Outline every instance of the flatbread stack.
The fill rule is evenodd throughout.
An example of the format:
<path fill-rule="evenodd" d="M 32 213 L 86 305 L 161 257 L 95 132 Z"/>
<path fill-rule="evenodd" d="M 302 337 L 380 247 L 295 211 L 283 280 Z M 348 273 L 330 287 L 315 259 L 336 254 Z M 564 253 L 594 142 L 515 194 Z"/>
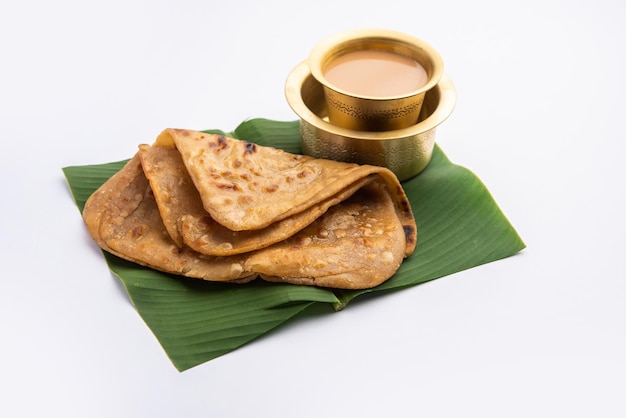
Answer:
<path fill-rule="evenodd" d="M 270 281 L 344 289 L 361 289 L 374 287 L 390 278 L 416 246 L 417 229 L 408 199 L 395 175 L 387 168 L 318 159 L 219 135 L 180 129 L 165 129 L 152 145 L 141 144 L 136 155 L 88 199 L 82 213 L 89 233 L 102 249 L 130 261 L 169 273 L 212 281 L 244 283 L 259 278 Z"/>

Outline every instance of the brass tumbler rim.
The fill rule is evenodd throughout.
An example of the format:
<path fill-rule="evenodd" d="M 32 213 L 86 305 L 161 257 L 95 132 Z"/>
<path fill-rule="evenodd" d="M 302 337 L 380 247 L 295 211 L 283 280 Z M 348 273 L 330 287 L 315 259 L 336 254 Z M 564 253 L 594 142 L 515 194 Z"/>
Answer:
<path fill-rule="evenodd" d="M 325 97 L 328 107 L 328 117 L 333 124 L 351 129 L 373 131 L 385 131 L 399 129 L 413 125 L 417 122 L 426 93 L 437 85 L 443 73 L 443 60 L 436 50 L 425 42 L 408 34 L 382 29 L 360 29 L 340 33 L 326 38 L 317 44 L 310 52 L 308 62 L 312 75 L 323 87 Z M 325 75 L 326 68 L 332 61 L 345 54 L 364 50 L 381 51 L 403 56 L 417 62 L 425 69 L 428 78 L 425 84 L 418 88 L 397 95 L 375 96 L 351 92 L 330 82 Z"/>
<path fill-rule="evenodd" d="M 308 64 L 313 76 L 325 87 L 348 96 L 372 100 L 389 100 L 405 98 L 425 92 L 437 85 L 444 72 L 444 65 L 442 57 L 432 46 L 420 39 L 405 33 L 383 29 L 357 29 L 332 35 L 324 39 L 314 46 L 308 57 Z M 324 74 L 325 66 L 335 58 L 346 53 L 366 49 L 382 50 L 399 54 L 416 60 L 424 67 L 428 74 L 429 79 L 427 83 L 418 89 L 399 95 L 383 97 L 377 97 L 355 94 L 334 85 L 327 80 Z"/>

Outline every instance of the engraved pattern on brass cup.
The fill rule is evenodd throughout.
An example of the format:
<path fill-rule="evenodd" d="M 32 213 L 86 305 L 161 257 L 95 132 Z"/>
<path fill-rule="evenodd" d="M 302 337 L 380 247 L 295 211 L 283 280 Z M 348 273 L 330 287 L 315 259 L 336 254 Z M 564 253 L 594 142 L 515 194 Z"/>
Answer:
<path fill-rule="evenodd" d="M 316 157 L 356 163 L 377 165 L 389 168 L 402 181 L 418 175 L 428 164 L 434 148 L 436 128 L 447 119 L 452 112 L 456 103 L 456 90 L 450 79 L 444 74 L 437 85 L 425 93 L 424 100 L 417 123 L 407 128 L 380 132 L 352 130 L 331 124 L 328 118 L 328 107 L 325 99 L 323 87 L 312 75 L 306 60 L 294 68 L 288 77 L 285 86 L 285 95 L 290 106 L 300 118 L 300 131 L 302 139 L 302 149 L 305 154 Z"/>

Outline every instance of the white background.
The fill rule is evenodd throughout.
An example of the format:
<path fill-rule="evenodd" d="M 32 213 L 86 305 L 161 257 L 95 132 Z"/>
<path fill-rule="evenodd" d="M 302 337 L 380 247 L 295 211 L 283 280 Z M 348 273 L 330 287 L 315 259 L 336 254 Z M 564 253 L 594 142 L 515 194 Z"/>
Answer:
<path fill-rule="evenodd" d="M 0 154 L 0 250 L 1 415 L 7 417 L 56 416 L 79 417 L 626 417 L 626 247 L 624 151 L 626 5 L 618 0 L 331 1 L 295 2 L 167 0 L 81 1 L 8 0 L 0 5 L 0 112 L 2 147 Z M 132 306 L 118 281 L 106 268 L 103 258 L 88 236 L 62 176 L 61 167 L 122 160 L 133 155 L 139 142 L 150 142 L 166 127 L 233 130 L 245 118 L 296 119 L 283 96 L 284 79 L 322 37 L 347 29 L 378 27 L 406 32 L 426 40 L 440 52 L 459 94 L 455 112 L 437 131 L 438 142 L 452 161 L 468 167 L 482 179 L 528 246 L 521 254 L 400 292 L 354 304 L 340 313 L 304 318 L 222 357 L 179 374 Z"/>

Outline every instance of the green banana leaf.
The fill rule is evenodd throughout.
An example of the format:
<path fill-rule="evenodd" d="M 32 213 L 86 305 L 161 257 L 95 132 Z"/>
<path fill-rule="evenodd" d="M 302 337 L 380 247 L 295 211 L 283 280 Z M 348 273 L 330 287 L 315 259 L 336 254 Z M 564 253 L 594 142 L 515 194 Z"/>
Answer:
<path fill-rule="evenodd" d="M 378 287 L 366 290 L 349 291 L 255 281 L 244 285 L 216 283 L 170 275 L 137 265 L 103 251 L 109 269 L 120 279 L 137 311 L 150 328 L 177 369 L 183 371 L 236 349 L 273 329 L 293 317 L 322 304 L 330 308 L 314 310 L 316 314 L 327 314 L 347 307 L 351 300 L 365 293 L 389 291 L 415 285 L 516 254 L 526 246 L 481 181 L 469 170 L 451 163 L 436 145 L 431 162 L 423 172 L 403 184 L 412 206 L 418 227 L 418 241 L 414 254 L 407 258 L 394 276 Z M 244 122 L 232 132 L 206 130 L 296 153 L 300 152 L 299 122 L 253 119 Z M 124 165 L 126 160 L 108 164 L 65 167 L 63 171 L 77 206 L 81 212 L 87 199 L 95 190 Z"/>

